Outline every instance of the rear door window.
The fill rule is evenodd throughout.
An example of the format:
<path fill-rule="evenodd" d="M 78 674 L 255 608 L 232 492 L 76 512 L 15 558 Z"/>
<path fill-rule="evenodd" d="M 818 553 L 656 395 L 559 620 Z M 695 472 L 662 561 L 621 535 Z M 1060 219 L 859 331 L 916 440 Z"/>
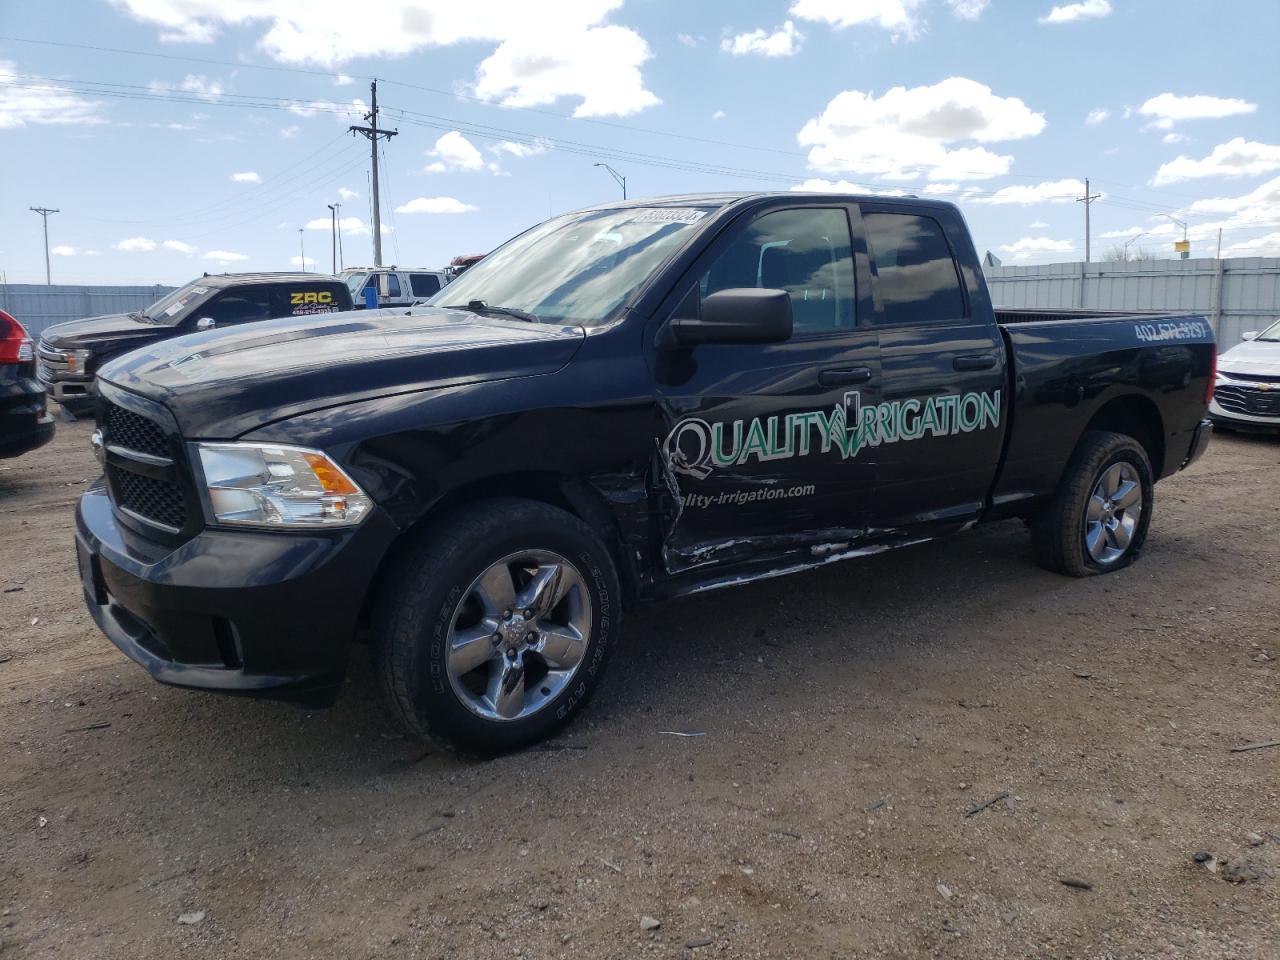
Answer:
<path fill-rule="evenodd" d="M 195 312 L 198 317 L 212 319 L 219 326 L 232 325 L 269 319 L 272 315 L 272 287 L 264 285 L 226 291 Z"/>
<path fill-rule="evenodd" d="M 876 278 L 876 286 L 881 308 L 878 322 L 885 324 L 925 323 L 951 321 L 964 318 L 966 314 L 965 301 L 954 259 L 940 224 L 930 217 L 901 213 L 863 212 L 862 219 Z"/>
<path fill-rule="evenodd" d="M 398 274 L 394 273 L 390 273 L 386 275 L 387 279 L 387 284 L 388 296 L 392 298 L 397 298 L 401 296 L 401 286 Z"/>
<path fill-rule="evenodd" d="M 409 275 L 412 292 L 415 297 L 431 297 L 440 290 L 440 280 L 435 274 L 423 273 L 414 273 Z"/>

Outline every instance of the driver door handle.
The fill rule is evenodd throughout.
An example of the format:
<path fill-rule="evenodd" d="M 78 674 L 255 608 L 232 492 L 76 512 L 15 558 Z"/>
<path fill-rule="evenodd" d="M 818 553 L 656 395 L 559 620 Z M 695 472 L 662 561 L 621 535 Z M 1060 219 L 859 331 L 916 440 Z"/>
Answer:
<path fill-rule="evenodd" d="M 978 371 L 991 369 L 996 366 L 996 358 L 988 353 L 980 355 L 966 355 L 958 356 L 953 359 L 953 368 L 958 371 Z"/>
<path fill-rule="evenodd" d="M 821 386 L 844 386 L 861 384 L 869 382 L 872 378 L 872 370 L 868 367 L 854 367 L 855 368 L 821 370 L 819 374 L 818 381 Z"/>

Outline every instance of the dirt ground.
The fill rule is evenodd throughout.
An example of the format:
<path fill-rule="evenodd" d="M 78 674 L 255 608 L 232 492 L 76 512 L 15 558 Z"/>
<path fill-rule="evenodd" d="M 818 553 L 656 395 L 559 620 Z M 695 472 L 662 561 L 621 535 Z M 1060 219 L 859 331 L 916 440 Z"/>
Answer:
<path fill-rule="evenodd" d="M 97 472 L 85 424 L 66 424 L 50 448 L 0 465 L 0 953 L 4 958 L 345 957 L 1122 958 L 1277 958 L 1280 949 L 1280 747 L 1232 753 L 1230 747 L 1280 738 L 1280 441 L 1222 436 L 1192 470 L 1159 485 L 1151 535 L 1142 561 L 1119 574 L 1077 582 L 1036 569 L 1020 523 L 999 524 L 955 538 L 643 612 L 630 619 L 597 699 L 558 742 L 488 763 L 459 761 L 403 736 L 386 715 L 363 654 L 337 707 L 317 712 L 162 688 L 110 646 L 83 609 L 71 537 L 74 499 Z"/>

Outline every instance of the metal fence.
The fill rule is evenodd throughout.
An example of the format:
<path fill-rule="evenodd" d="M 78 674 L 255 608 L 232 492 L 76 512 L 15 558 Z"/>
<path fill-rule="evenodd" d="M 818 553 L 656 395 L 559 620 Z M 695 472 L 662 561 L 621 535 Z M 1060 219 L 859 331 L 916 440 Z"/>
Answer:
<path fill-rule="evenodd" d="M 18 319 L 35 339 L 46 328 L 56 323 L 88 317 L 142 310 L 176 288 L 162 285 L 147 286 L 0 284 L 0 307 Z"/>
<path fill-rule="evenodd" d="M 1242 332 L 1261 329 L 1280 317 L 1280 258 L 1231 258 L 1088 263 L 1077 262 L 1038 265 L 985 267 L 985 273 L 995 305 L 1010 308 L 1073 308 L 1143 312 L 1195 313 L 1206 315 L 1216 332 L 1221 351 L 1240 342 Z"/>

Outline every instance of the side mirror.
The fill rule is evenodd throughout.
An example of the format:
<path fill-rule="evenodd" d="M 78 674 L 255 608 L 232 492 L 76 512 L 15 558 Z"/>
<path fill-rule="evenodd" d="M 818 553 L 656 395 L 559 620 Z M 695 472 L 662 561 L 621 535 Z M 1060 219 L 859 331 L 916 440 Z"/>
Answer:
<path fill-rule="evenodd" d="M 1241 334 L 1241 339 L 1244 341 L 1250 341 L 1255 339 L 1259 336 L 1259 331 L 1248 331 Z"/>
<path fill-rule="evenodd" d="M 700 344 L 727 344 L 780 343 L 790 339 L 793 329 L 792 305 L 790 297 L 783 289 L 731 288 L 711 294 L 702 300 L 696 317 L 673 317 L 667 324 L 668 335 L 663 338 L 668 345 L 685 347 Z"/>
<path fill-rule="evenodd" d="M 195 329 L 198 331 L 204 331 L 216 328 L 217 324 L 215 319 L 208 317 L 203 317 L 196 320 Z"/>

